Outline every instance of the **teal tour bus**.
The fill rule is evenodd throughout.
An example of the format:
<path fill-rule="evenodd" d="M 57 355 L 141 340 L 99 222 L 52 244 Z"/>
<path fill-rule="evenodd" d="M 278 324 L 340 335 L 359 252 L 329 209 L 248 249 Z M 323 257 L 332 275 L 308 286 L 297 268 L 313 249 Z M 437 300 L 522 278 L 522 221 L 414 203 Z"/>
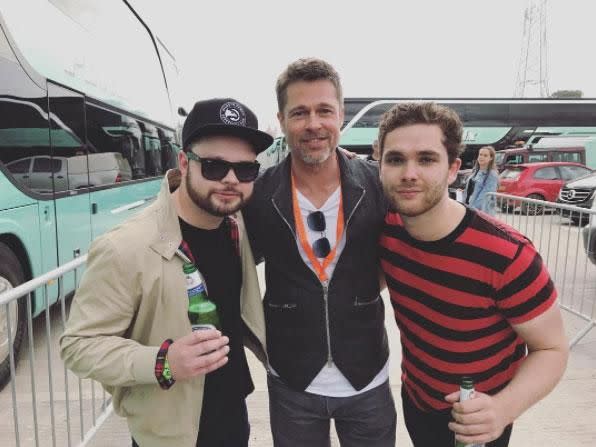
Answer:
<path fill-rule="evenodd" d="M 177 132 L 179 125 L 172 99 L 178 71 L 175 58 L 126 0 L 0 0 L 0 175 L 0 293 L 51 270 L 85 253 L 93 239 L 151 202 L 157 194 L 164 171 L 175 166 L 179 147 Z M 27 327 L 27 308 L 25 298 L 0 307 L 0 389 L 10 379 L 9 353 L 12 348 L 16 358 Z M 52 284 L 31 294 L 31 314 L 36 316 L 63 295 L 73 291 L 75 278 L 71 271 L 61 282 Z M 12 346 L 8 343 L 8 314 L 11 318 Z"/>

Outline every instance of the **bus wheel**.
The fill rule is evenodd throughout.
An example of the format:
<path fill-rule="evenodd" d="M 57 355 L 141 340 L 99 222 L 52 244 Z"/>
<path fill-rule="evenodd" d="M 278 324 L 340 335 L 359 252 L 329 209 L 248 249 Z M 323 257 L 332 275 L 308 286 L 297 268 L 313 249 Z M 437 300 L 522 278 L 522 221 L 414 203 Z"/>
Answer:
<path fill-rule="evenodd" d="M 22 341 L 26 331 L 26 298 L 22 297 L 17 300 L 13 300 L 8 306 L 6 304 L 0 305 L 0 390 L 2 390 L 10 380 L 10 349 L 12 348 L 14 355 L 15 366 L 16 365 Z M 24 273 L 20 263 L 13 251 L 5 244 L 0 241 L 0 294 L 17 286 L 23 283 L 25 279 Z M 12 336 L 12 346 L 9 346 L 8 326 L 7 319 L 9 313 Z M 7 306 L 10 311 L 7 313 Z"/>

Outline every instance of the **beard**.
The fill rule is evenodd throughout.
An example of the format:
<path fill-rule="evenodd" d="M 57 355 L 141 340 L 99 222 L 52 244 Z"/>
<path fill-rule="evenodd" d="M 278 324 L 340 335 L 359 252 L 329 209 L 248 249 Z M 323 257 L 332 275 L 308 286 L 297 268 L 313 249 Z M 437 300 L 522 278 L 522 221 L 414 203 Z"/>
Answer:
<path fill-rule="evenodd" d="M 335 148 L 332 143 L 334 139 L 326 133 L 319 134 L 310 132 L 299 136 L 301 137 L 296 136 L 292 139 L 293 143 L 289 144 L 293 155 L 299 158 L 305 164 L 313 166 L 319 165 L 325 163 L 331 156 L 334 152 Z M 329 147 L 317 149 L 309 149 L 308 144 L 304 143 L 299 140 L 302 138 L 328 138 Z"/>
<path fill-rule="evenodd" d="M 248 199 L 240 192 L 233 188 L 226 188 L 222 190 L 208 190 L 205 194 L 201 194 L 200 192 L 193 188 L 190 176 L 190 169 L 186 176 L 186 188 L 189 196 L 195 205 L 213 216 L 220 217 L 225 217 L 233 214 L 243 207 Z M 238 194 L 237 199 L 227 203 L 218 201 L 212 196 L 217 192 L 233 192 Z"/>
<path fill-rule="evenodd" d="M 323 163 L 329 159 L 333 152 L 333 149 L 330 148 L 321 153 L 314 154 L 309 152 L 307 149 L 298 148 L 296 154 L 305 164 L 310 165 L 318 165 Z"/>
<path fill-rule="evenodd" d="M 408 200 L 401 197 L 398 191 L 399 188 L 406 188 L 414 185 L 401 184 L 397 187 L 383 183 L 383 189 L 386 197 L 389 203 L 390 210 L 406 217 L 417 217 L 433 209 L 445 197 L 445 185 L 441 183 L 433 183 L 430 187 L 425 189 L 413 200 Z"/>

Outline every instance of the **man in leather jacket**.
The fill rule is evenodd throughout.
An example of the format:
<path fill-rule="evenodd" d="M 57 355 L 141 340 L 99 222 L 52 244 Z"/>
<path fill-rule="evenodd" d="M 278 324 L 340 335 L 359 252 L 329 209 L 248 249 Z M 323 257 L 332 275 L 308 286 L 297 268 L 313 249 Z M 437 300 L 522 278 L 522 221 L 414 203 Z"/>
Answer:
<path fill-rule="evenodd" d="M 338 74 L 327 62 L 316 59 L 301 59 L 290 64 L 277 80 L 278 118 L 291 152 L 282 163 L 267 170 L 256 180 L 253 198 L 244 211 L 249 236 L 255 257 L 265 259 L 266 289 L 264 301 L 269 368 L 268 378 L 271 426 L 275 446 L 329 446 L 329 420 L 333 419 L 342 446 L 395 446 L 396 413 L 388 378 L 388 343 L 384 323 L 384 306 L 380 297 L 378 239 L 386 210 L 376 164 L 357 159 L 348 160 L 337 147 L 343 116 L 343 98 Z"/>

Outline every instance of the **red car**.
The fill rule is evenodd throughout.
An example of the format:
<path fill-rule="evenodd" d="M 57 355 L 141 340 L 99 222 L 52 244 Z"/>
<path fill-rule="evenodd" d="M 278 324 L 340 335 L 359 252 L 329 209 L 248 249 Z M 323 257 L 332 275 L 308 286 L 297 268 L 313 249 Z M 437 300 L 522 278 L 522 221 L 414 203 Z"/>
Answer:
<path fill-rule="evenodd" d="M 499 178 L 498 192 L 506 194 L 555 202 L 559 192 L 564 183 L 570 180 L 585 176 L 593 172 L 590 168 L 578 163 L 564 162 L 540 162 L 506 166 Z M 542 207 L 535 205 L 523 204 L 522 209 L 523 214 L 537 214 L 542 211 Z M 510 201 L 503 200 L 500 208 L 504 211 L 517 205 Z"/>

